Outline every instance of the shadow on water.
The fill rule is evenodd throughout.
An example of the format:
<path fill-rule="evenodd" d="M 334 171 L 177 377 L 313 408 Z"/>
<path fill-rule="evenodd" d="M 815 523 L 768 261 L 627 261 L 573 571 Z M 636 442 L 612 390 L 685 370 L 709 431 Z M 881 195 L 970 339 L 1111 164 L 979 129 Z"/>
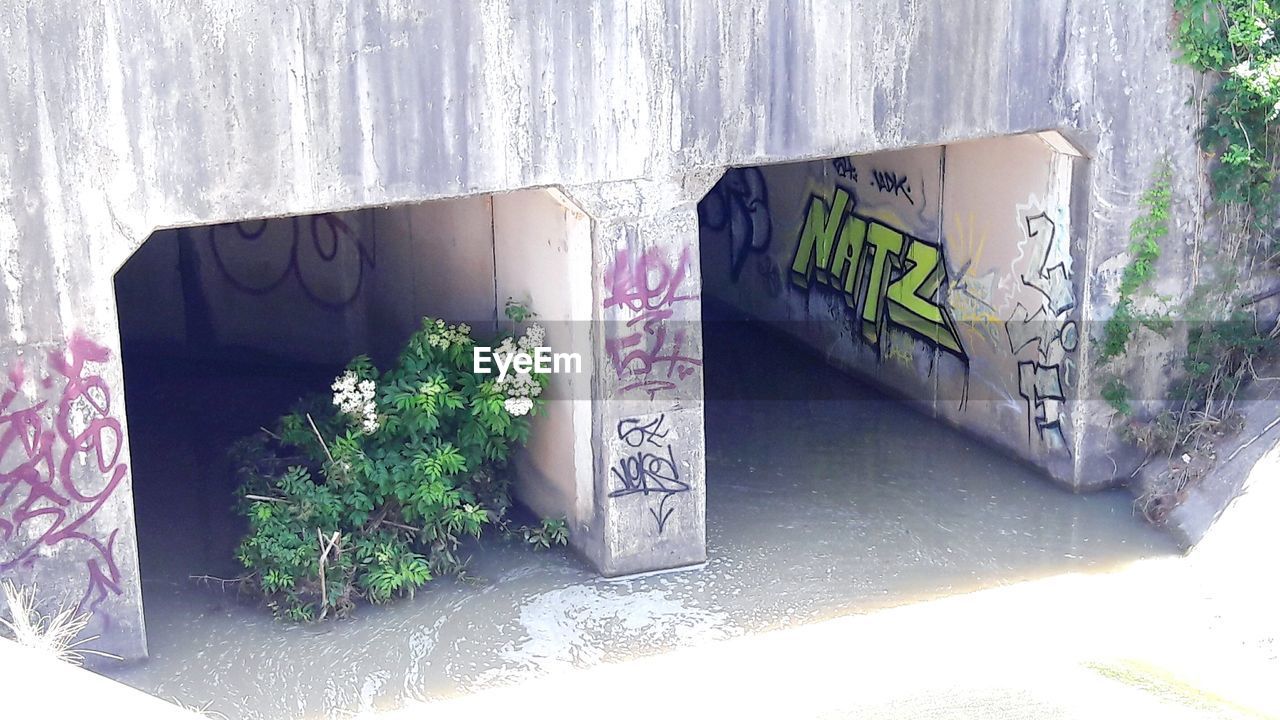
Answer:
<path fill-rule="evenodd" d="M 230 512 L 232 484 L 223 459 L 227 444 L 275 417 L 303 392 L 327 387 L 332 370 L 133 361 L 127 383 L 150 660 L 109 673 L 141 690 L 237 718 L 317 716 L 457 693 L 556 671 L 817 619 L 1064 572 L 1096 570 L 1175 551 L 1173 543 L 1135 518 L 1124 491 L 1078 496 L 1058 489 L 1030 469 L 863 386 L 764 329 L 709 323 L 705 330 L 709 563 L 700 569 L 621 581 L 602 580 L 569 552 L 533 553 L 495 541 L 474 554 L 474 584 L 442 579 L 414 598 L 382 607 L 360 607 L 352 619 L 308 627 L 274 621 L 265 609 L 188 576 L 237 572 L 231 553 L 243 528 Z M 832 401 L 763 400 L 742 389 L 766 384 L 779 391 L 769 397 L 816 397 L 812 388 L 837 389 Z"/>
<path fill-rule="evenodd" d="M 748 572 L 772 575 L 771 592 L 758 600 L 778 610 L 804 608 L 819 616 L 870 609 L 1066 572 L 1101 571 L 1144 558 L 1177 553 L 1175 543 L 1146 524 L 1134 513 L 1131 494 L 1122 488 L 1078 496 L 1053 484 L 1038 470 L 938 422 L 826 364 L 785 336 L 760 326 L 725 320 L 706 324 L 708 496 L 708 552 L 744 562 Z"/>

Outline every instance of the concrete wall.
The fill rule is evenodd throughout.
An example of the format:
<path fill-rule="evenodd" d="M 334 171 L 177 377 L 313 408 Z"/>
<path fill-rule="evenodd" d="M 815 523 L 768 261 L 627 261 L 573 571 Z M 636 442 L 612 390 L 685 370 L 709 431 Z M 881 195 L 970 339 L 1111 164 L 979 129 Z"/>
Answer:
<path fill-rule="evenodd" d="M 373 348 L 380 357 L 393 359 L 407 337 L 419 327 L 422 316 L 438 317 L 454 322 L 468 322 L 480 337 L 495 331 L 495 283 L 492 202 L 488 195 L 375 209 L 370 215 L 379 241 L 380 266 L 369 289 L 369 319 L 373 336 Z"/>
<path fill-rule="evenodd" d="M 1159 162 L 1168 158 L 1176 177 L 1199 179 L 1195 109 L 1186 101 L 1196 78 L 1171 60 L 1168 0 L 1069 2 L 894 0 L 876 3 L 777 3 L 766 0 L 637 0 L 567 4 L 494 1 L 312 5 L 285 0 L 152 6 L 109 0 L 97 3 L 18 3 L 0 7 L 0 59 L 8 70 L 0 79 L 0 231 L 0 362 L 8 381 L 0 449 L 0 572 L 58 588 L 80 588 L 111 648 L 133 657 L 144 651 L 130 496 L 129 462 L 112 273 L 157 229 L 326 212 L 560 185 L 591 218 L 592 267 L 575 270 L 590 279 L 596 319 L 618 323 L 611 344 L 594 338 L 592 429 L 594 482 L 600 491 L 616 463 L 632 458 L 617 423 L 663 419 L 680 439 L 674 512 L 660 533 L 641 495 L 596 494 L 597 557 L 614 571 L 666 567 L 704 557 L 699 351 L 680 367 L 679 386 L 623 406 L 646 364 L 605 364 L 643 309 L 606 304 L 620 249 L 624 279 L 639 257 L 677 269 L 686 250 L 696 253 L 698 180 L 726 168 L 836 157 L 1058 128 L 1079 141 L 1091 157 L 1076 234 L 1084 244 L 1080 309 L 1085 323 L 1109 316 L 1119 273 L 1094 270 L 1120 267 L 1137 198 Z M 1132 469 L 1112 460 L 1111 413 L 1093 396 L 1088 343 L 1080 344 L 1075 445 L 1091 451 L 1074 462 L 1077 487 L 1107 481 Z M 1194 181 L 1175 197 L 1177 226 L 1189 226 L 1197 211 Z M 697 290 L 678 289 L 669 308 L 675 321 L 698 314 Z M 1164 261 L 1175 266 L 1185 252 L 1174 243 Z"/>
<path fill-rule="evenodd" d="M 306 362 L 341 363 L 370 346 L 369 288 L 385 281 L 378 265 L 379 240 L 367 211 L 248 221 L 210 226 L 166 230 L 155 233 L 118 273 L 117 300 L 122 321 L 121 336 L 126 342 L 186 353 L 226 349 L 245 349 Z"/>
<path fill-rule="evenodd" d="M 493 228 L 499 313 L 509 298 L 522 302 L 537 313 L 536 321 L 546 329 L 546 345 L 556 352 L 576 352 L 584 362 L 581 372 L 552 374 L 545 396 L 548 402 L 526 449 L 514 456 L 518 475 L 515 490 L 518 498 L 541 516 L 568 519 L 572 544 L 585 554 L 593 520 L 594 489 L 591 438 L 591 382 L 590 323 L 593 304 L 589 274 L 582 270 L 591 266 L 591 225 L 588 217 L 558 192 L 526 191 L 493 196 Z"/>
<path fill-rule="evenodd" d="M 492 212 L 489 197 L 484 196 L 350 212 L 330 213 L 157 231 L 116 274 L 122 339 L 128 344 L 174 354 L 222 353 L 239 349 L 293 361 L 340 364 L 363 352 L 391 361 L 425 314 L 472 324 L 480 334 L 495 330 Z"/>
<path fill-rule="evenodd" d="M 1059 135 L 1025 135 L 801 163 L 731 170 L 700 205 L 706 292 L 799 338 L 835 363 L 870 378 L 923 410 L 1041 465 L 1065 485 L 1074 486 L 1072 401 L 1076 392 L 1074 352 L 1079 344 L 1076 265 L 1084 244 L 1073 238 L 1069 208 L 1074 156 L 1054 148 L 1072 149 Z"/>

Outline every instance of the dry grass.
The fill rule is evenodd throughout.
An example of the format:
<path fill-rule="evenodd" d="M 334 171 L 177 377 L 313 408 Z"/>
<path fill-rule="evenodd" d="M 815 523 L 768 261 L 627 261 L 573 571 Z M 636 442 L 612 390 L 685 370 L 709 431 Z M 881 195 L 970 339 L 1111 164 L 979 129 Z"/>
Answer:
<path fill-rule="evenodd" d="M 78 638 L 92 618 L 89 612 L 77 612 L 75 608 L 60 606 L 55 613 L 48 615 L 41 613 L 37 605 L 35 589 L 31 587 L 18 588 L 10 581 L 5 580 L 0 588 L 3 592 L 12 619 L 0 618 L 0 624 L 17 643 L 64 662 L 79 666 L 83 664 L 86 654 L 120 660 L 118 656 L 82 647 L 99 637 Z"/>

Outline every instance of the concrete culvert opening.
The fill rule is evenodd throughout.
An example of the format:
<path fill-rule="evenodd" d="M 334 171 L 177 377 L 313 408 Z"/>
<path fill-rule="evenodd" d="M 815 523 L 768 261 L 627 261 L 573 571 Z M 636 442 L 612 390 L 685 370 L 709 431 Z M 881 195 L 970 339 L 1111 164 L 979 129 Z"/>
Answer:
<path fill-rule="evenodd" d="M 226 455 L 231 444 L 284 413 L 300 397 L 322 388 L 340 371 L 348 356 L 371 351 L 363 296 L 365 277 L 376 268 L 376 242 L 367 211 L 265 220 L 158 232 L 150 238 L 117 274 L 116 282 L 134 466 L 134 492 L 141 566 L 149 619 L 171 588 L 187 588 L 193 575 L 234 578 L 243 571 L 235 562 L 234 549 L 246 529 L 230 508 L 236 483 Z"/>
<path fill-rule="evenodd" d="M 359 605 L 350 619 L 313 626 L 277 621 L 256 597 L 222 581 L 245 573 L 234 555 L 248 523 L 233 509 L 237 484 L 226 452 L 234 441 L 273 423 L 302 396 L 325 392 L 353 355 L 368 354 L 380 368 L 388 368 L 425 315 L 471 326 L 477 341 L 494 336 L 509 296 L 552 318 L 567 316 L 565 245 L 572 234 L 590 233 L 584 217 L 552 191 L 532 190 L 502 195 L 433 201 L 412 205 L 247 221 L 156 232 L 118 272 L 115 279 L 122 339 L 137 532 L 150 657 L 146 662 L 107 669 L 116 678 L 158 695 L 234 716 L 251 708 L 256 714 L 275 703 L 282 716 L 304 707 L 320 715 L 357 702 L 366 673 L 403 673 L 405 687 L 433 688 L 420 674 L 424 644 L 456 604 L 477 594 L 477 586 L 451 578 L 433 580 L 415 597 L 383 606 Z M 514 460 L 514 521 L 533 522 L 537 517 L 574 518 L 576 503 L 572 403 L 548 403 L 529 444 Z M 492 535 L 467 547 L 470 574 L 483 584 L 509 573 L 511 564 L 528 561 L 529 551 Z M 302 672 L 302 679 L 270 670 L 301 656 L 322 663 L 342 658 L 360 678 L 335 695 L 324 673 Z M 542 555 L 550 568 L 590 576 L 587 565 L 569 552 Z M 434 686 L 454 687 L 442 674 Z M 569 327 L 549 324 L 549 336 Z"/>
<path fill-rule="evenodd" d="M 740 556 L 739 572 L 771 574 L 778 579 L 755 600 L 764 613 L 825 615 L 850 606 L 868 608 L 1066 572 L 1100 570 L 1144 557 L 1172 553 L 1174 544 L 1134 515 L 1131 495 L 1122 488 L 1077 495 L 1075 427 L 1066 402 L 1077 393 L 1079 283 L 1073 274 L 1073 188 L 1086 166 L 1063 139 L 1050 132 L 772 166 L 731 168 L 700 204 L 706 402 L 708 553 Z"/>

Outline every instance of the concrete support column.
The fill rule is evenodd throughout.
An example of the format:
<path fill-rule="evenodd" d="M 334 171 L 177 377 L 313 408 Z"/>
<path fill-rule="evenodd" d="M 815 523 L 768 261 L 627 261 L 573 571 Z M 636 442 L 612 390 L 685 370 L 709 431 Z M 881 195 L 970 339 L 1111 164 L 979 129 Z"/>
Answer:
<path fill-rule="evenodd" d="M 595 369 L 592 394 L 593 506 L 583 549 L 604 576 L 614 576 L 694 565 L 706 560 L 705 447 L 702 388 L 701 285 L 696 205 L 721 172 L 704 172 L 672 180 L 623 182 L 565 188 L 566 194 L 591 218 L 593 315 L 592 365 Z"/>
<path fill-rule="evenodd" d="M 23 240 L 0 232 L 0 256 L 24 262 L 5 262 L 7 295 L 0 321 L 0 497 L 0 578 L 34 589 L 41 611 L 47 614 L 70 605 L 93 615 L 81 638 L 100 636 L 85 646 L 131 659 L 147 655 L 135 534 L 122 369 L 111 273 L 100 269 L 112 266 L 95 243 L 78 253 L 66 245 L 66 237 L 86 237 L 90 233 L 32 233 Z"/>

